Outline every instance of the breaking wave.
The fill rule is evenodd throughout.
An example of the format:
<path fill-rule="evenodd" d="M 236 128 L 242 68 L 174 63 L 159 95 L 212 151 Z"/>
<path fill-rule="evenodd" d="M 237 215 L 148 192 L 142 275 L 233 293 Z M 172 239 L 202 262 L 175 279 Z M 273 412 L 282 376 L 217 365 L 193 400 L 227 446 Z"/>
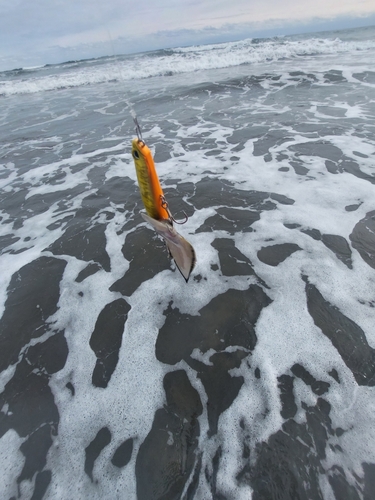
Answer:
<path fill-rule="evenodd" d="M 119 81 L 125 81 L 188 73 L 207 70 L 231 68 L 243 65 L 256 65 L 288 60 L 302 59 L 324 55 L 332 56 L 345 53 L 352 54 L 375 49 L 375 40 L 344 41 L 339 38 L 320 38 L 312 37 L 301 40 L 283 38 L 263 39 L 246 39 L 241 41 L 207 45 L 184 47 L 128 56 L 108 57 L 95 60 L 71 61 L 57 65 L 47 65 L 41 68 L 19 69 L 0 73 L 0 95 L 5 96 L 63 89 Z"/>

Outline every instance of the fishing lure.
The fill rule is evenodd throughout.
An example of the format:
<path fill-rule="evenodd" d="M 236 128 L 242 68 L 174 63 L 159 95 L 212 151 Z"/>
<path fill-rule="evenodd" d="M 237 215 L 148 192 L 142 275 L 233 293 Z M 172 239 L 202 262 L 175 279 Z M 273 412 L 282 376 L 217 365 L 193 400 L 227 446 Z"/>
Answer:
<path fill-rule="evenodd" d="M 145 221 L 149 223 L 164 240 L 168 249 L 170 255 L 174 260 L 177 267 L 187 282 L 196 262 L 195 252 L 193 246 L 175 230 L 173 223 L 181 224 L 187 221 L 187 215 L 185 221 L 177 222 L 171 214 L 157 175 L 151 151 L 143 141 L 138 122 L 135 117 L 137 137 L 132 140 L 132 151 L 141 197 L 147 213 L 142 211 L 141 214 Z"/>

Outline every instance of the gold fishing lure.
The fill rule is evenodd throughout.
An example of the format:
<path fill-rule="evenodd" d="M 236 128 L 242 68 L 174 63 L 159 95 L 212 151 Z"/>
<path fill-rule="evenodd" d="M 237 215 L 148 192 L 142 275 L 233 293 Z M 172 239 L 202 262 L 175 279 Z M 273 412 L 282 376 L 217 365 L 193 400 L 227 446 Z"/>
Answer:
<path fill-rule="evenodd" d="M 195 251 L 191 244 L 176 231 L 173 225 L 174 219 L 171 214 L 157 175 L 151 151 L 142 139 L 139 126 L 137 120 L 135 119 L 137 133 L 138 137 L 132 140 L 132 154 L 134 161 L 141 197 L 147 213 L 141 212 L 142 217 L 153 226 L 156 231 L 165 241 L 170 254 L 174 260 L 177 267 L 187 282 L 194 267 L 196 262 Z"/>
<path fill-rule="evenodd" d="M 166 209 L 162 207 L 162 202 L 165 198 L 156 171 L 151 151 L 143 141 L 137 138 L 132 140 L 132 155 L 134 160 L 136 172 L 142 200 L 148 215 L 157 220 L 170 217 Z"/>

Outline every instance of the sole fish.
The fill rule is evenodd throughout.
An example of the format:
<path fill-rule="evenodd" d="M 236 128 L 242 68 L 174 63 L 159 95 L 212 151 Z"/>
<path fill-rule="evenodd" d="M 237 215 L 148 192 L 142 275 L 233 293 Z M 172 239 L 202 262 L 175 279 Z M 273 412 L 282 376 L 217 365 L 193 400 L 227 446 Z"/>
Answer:
<path fill-rule="evenodd" d="M 170 254 L 174 260 L 176 265 L 180 272 L 187 282 L 196 262 L 195 252 L 193 247 L 184 237 L 179 234 L 168 219 L 157 220 L 150 217 L 147 213 L 141 212 L 141 214 L 145 221 L 149 223 L 155 230 L 165 241 Z"/>

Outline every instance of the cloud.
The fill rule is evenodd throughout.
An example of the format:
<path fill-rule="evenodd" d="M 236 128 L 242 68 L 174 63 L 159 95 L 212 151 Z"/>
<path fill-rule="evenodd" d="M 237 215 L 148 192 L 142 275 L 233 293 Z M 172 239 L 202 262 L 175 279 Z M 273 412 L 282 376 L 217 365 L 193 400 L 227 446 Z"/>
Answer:
<path fill-rule="evenodd" d="M 343 21 L 342 27 L 351 26 L 350 21 L 363 16 L 375 15 L 375 6 L 373 0 L 304 0 L 291 0 L 227 0 L 140 0 L 136 2 L 128 0 L 54 0 L 26 0 L 9 0 L 0 4 L 0 14 L 2 27 L 0 31 L 0 65 L 10 67 L 56 62 L 68 59 L 100 56 L 113 53 L 126 53 L 160 48 L 170 46 L 216 42 L 243 37 L 260 36 L 278 30 L 282 33 L 289 30 L 296 32 L 306 26 L 322 26 L 336 19 Z"/>

